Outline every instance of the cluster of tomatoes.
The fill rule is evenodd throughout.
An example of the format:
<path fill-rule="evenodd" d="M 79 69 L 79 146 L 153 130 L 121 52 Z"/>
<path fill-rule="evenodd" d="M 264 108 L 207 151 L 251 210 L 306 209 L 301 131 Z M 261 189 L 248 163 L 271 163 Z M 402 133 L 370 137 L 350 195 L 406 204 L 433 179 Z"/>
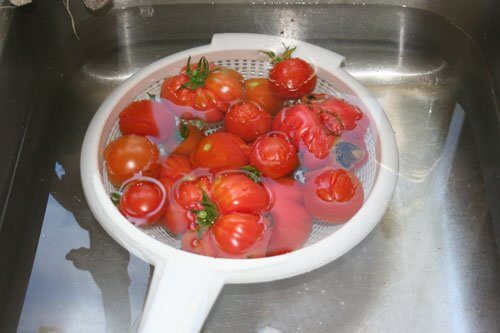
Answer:
<path fill-rule="evenodd" d="M 110 195 L 124 216 L 137 226 L 162 224 L 170 233 L 181 236 L 182 249 L 203 255 L 228 258 L 253 258 L 281 254 L 300 248 L 310 236 L 314 218 L 328 223 L 343 223 L 350 219 L 363 204 L 363 187 L 353 172 L 364 164 L 367 158 L 364 136 L 368 126 L 367 120 L 358 108 L 341 99 L 322 94 L 312 94 L 317 78 L 313 67 L 303 59 L 290 57 L 294 49 L 287 48 L 280 56 L 268 51 L 273 65 L 267 78 L 252 78 L 245 80 L 239 72 L 210 63 L 203 57 L 195 64 L 188 63 L 179 73 L 164 80 L 159 98 L 135 101 L 126 107 L 119 116 L 120 137 L 109 143 L 104 151 L 108 179 L 118 190 Z M 299 169 L 305 172 L 305 184 L 294 179 L 293 175 Z M 208 126 L 222 122 L 224 127 L 206 135 Z"/>

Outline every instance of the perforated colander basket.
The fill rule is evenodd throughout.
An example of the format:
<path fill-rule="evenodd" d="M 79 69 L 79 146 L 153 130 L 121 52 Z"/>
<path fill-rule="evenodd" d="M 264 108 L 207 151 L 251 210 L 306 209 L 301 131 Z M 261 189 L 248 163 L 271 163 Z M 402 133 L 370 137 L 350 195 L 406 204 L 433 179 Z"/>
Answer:
<path fill-rule="evenodd" d="M 211 44 L 175 54 L 158 61 L 140 71 L 122 85 L 106 99 L 92 120 L 83 143 L 81 162 L 82 181 L 86 198 L 93 213 L 109 234 L 123 246 L 136 255 L 155 265 L 155 272 L 140 327 L 144 331 L 174 331 L 185 332 L 199 329 L 224 283 L 238 283 L 268 281 L 295 275 L 314 269 L 340 256 L 359 242 L 372 230 L 381 218 L 387 207 L 395 186 L 398 164 L 398 155 L 392 129 L 383 111 L 367 91 L 341 68 L 343 58 L 337 54 L 310 44 L 271 36 L 244 34 L 222 34 L 213 36 Z M 113 205 L 107 194 L 115 190 L 108 180 L 104 166 L 103 153 L 106 144 L 121 135 L 118 128 L 118 114 L 133 100 L 147 99 L 151 95 L 158 96 L 164 78 L 178 73 L 189 55 L 195 60 L 202 56 L 218 65 L 235 69 L 245 77 L 267 77 L 271 64 L 257 51 L 263 49 L 280 50 L 283 44 L 298 46 L 294 56 L 304 58 L 316 66 L 318 79 L 315 92 L 324 93 L 345 99 L 359 107 L 370 122 L 364 138 L 369 161 L 355 172 L 363 186 L 365 197 L 364 205 L 351 220 L 339 226 L 315 221 L 312 233 L 304 247 L 291 253 L 274 257 L 257 259 L 227 259 L 204 257 L 179 250 L 181 240 L 160 226 L 144 227 L 135 227 L 124 218 Z M 298 170 L 294 176 L 303 182 L 303 170 Z M 221 124 L 214 124 L 207 132 L 215 130 Z"/>

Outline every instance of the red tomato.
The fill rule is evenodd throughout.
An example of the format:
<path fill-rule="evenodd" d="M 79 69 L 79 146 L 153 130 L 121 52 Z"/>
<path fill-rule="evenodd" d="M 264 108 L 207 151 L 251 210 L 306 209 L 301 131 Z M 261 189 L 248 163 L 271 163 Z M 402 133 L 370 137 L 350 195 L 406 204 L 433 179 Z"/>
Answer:
<path fill-rule="evenodd" d="M 362 167 L 368 161 L 368 155 L 364 137 L 363 129 L 359 129 L 357 128 L 352 131 L 344 131 L 330 151 L 330 153 L 325 159 L 319 159 L 307 151 L 302 151 L 302 164 L 310 170 L 314 170 L 326 166 L 336 169 L 344 169 L 354 171 Z"/>
<path fill-rule="evenodd" d="M 160 169 L 160 165 L 158 161 L 159 157 L 159 151 L 155 144 L 148 139 L 144 137 L 136 135 L 123 135 L 107 145 L 104 154 L 109 179 L 112 184 L 116 186 L 120 186 L 125 181 L 141 171 L 143 176 L 156 178 L 159 174 Z"/>
<path fill-rule="evenodd" d="M 179 74 L 165 79 L 162 85 L 160 95 L 164 101 L 176 115 L 184 119 L 201 119 L 210 123 L 221 121 L 223 118 L 223 114 L 231 103 L 243 96 L 243 79 L 241 75 L 237 76 L 234 70 L 220 68 L 212 71 L 208 62 L 203 56 L 194 68 L 190 64 L 190 60 L 188 60 L 188 66 Z"/>
<path fill-rule="evenodd" d="M 184 128 L 184 132 L 185 137 L 182 142 L 171 142 L 173 153 L 178 154 L 185 155 L 189 155 L 195 150 L 199 143 L 205 136 L 202 130 L 196 126 L 191 124 L 186 124 L 185 126 L 181 125 L 181 128 Z"/>
<path fill-rule="evenodd" d="M 226 168 L 231 169 L 237 169 L 248 164 L 248 147 L 242 139 L 232 133 L 217 132 L 207 136 L 200 141 L 198 146 L 191 156 L 191 160 L 194 165 L 204 168 L 215 169 L 222 169 Z"/>
<path fill-rule="evenodd" d="M 159 223 L 163 224 L 171 233 L 178 235 L 183 233 L 188 230 L 191 224 L 194 223 L 194 217 L 192 213 L 188 210 L 183 207 L 175 200 L 171 196 L 169 204 L 165 213 Z"/>
<path fill-rule="evenodd" d="M 270 134 L 262 136 L 253 144 L 250 150 L 249 160 L 250 164 L 254 166 L 265 176 L 273 178 L 279 178 L 289 174 L 294 171 L 298 164 L 297 150 L 288 140 L 284 134 L 280 133 L 270 133 Z"/>
<path fill-rule="evenodd" d="M 272 116 L 266 112 L 256 103 L 249 101 L 239 101 L 231 106 L 224 119 L 224 123 L 226 131 L 236 135 L 248 142 L 252 142 L 261 135 L 266 133 L 271 129 Z"/>
<path fill-rule="evenodd" d="M 359 109 L 359 108 L 343 100 L 324 94 L 312 94 L 303 97 L 302 101 L 311 105 L 313 109 L 319 116 L 324 124 L 334 135 L 339 136 L 341 135 L 343 131 L 352 130 L 356 127 L 357 122 L 363 118 L 363 114 Z"/>
<path fill-rule="evenodd" d="M 271 210 L 271 216 L 274 222 L 272 230 L 272 234 L 268 245 L 267 256 L 277 255 L 292 251 L 301 247 L 307 240 L 311 232 L 313 223 L 312 218 L 303 205 L 303 185 L 298 181 L 292 178 L 281 178 L 276 180 L 265 179 L 266 183 L 274 194 L 274 204 Z"/>
<path fill-rule="evenodd" d="M 213 183 L 212 199 L 216 202 L 221 213 L 237 212 L 248 213 L 260 212 L 268 209 L 270 204 L 269 195 L 268 191 L 263 185 L 255 183 L 255 182 L 246 176 L 241 174 L 227 174 L 217 176 Z"/>
<path fill-rule="evenodd" d="M 270 202 L 270 194 L 264 186 L 256 183 L 241 174 L 219 174 L 212 183 L 211 177 L 202 176 L 176 184 L 173 189 L 169 208 L 162 221 L 172 233 L 181 233 L 190 230 L 209 233 L 217 255 L 223 257 L 252 257 L 265 255 L 265 250 L 270 237 L 268 220 L 262 217 L 262 211 L 267 210 Z M 193 252 L 197 252 L 195 243 L 192 248 Z"/>
<path fill-rule="evenodd" d="M 168 180 L 168 183 L 172 184 L 183 176 L 189 174 L 194 168 L 188 156 L 177 154 L 171 154 L 162 162 L 161 167 L 160 173 L 159 177 Z"/>
<path fill-rule="evenodd" d="M 262 257 L 265 255 L 270 233 L 268 231 L 269 222 L 261 216 L 256 214 L 236 213 L 232 213 L 223 215 L 217 219 L 210 230 L 215 250 L 218 256 L 229 258 L 253 258 Z"/>
<path fill-rule="evenodd" d="M 204 232 L 199 239 L 197 232 L 192 230 L 187 230 L 183 235 L 181 241 L 181 249 L 185 251 L 205 256 L 216 257 L 216 253 L 213 246 L 208 232 Z"/>
<path fill-rule="evenodd" d="M 171 138 L 175 130 L 175 120 L 174 116 L 166 106 L 160 103 L 150 100 L 142 100 L 138 101 L 134 101 L 121 112 L 119 116 L 119 125 L 121 133 L 125 135 L 130 134 L 134 134 L 144 136 L 148 136 L 149 139 L 155 143 L 160 143 L 165 142 Z"/>
<path fill-rule="evenodd" d="M 307 180 L 304 189 L 304 199 L 307 210 L 316 218 L 325 222 L 336 223 L 343 223 L 347 221 L 359 210 L 363 203 L 364 198 L 364 194 L 362 186 L 358 178 L 346 170 L 340 169 L 334 170 L 329 168 L 316 171 L 306 176 Z"/>
<path fill-rule="evenodd" d="M 272 59 L 274 66 L 269 73 L 269 79 L 276 93 L 283 98 L 288 99 L 297 99 L 308 93 L 312 92 L 316 84 L 317 78 L 315 71 L 311 65 L 303 59 L 297 58 L 291 58 L 291 55 L 296 48 L 288 48 L 280 55 L 276 55 L 273 51 L 266 52 Z"/>
<path fill-rule="evenodd" d="M 290 177 L 282 177 L 284 178 L 275 179 L 265 178 L 264 181 L 265 185 L 270 189 L 273 197 L 273 201 L 279 200 L 281 199 L 285 202 L 292 201 L 303 204 L 303 187 L 302 183 Z"/>
<path fill-rule="evenodd" d="M 272 130 L 277 131 L 284 132 L 299 151 L 303 151 L 307 150 L 320 159 L 324 159 L 328 154 L 335 141 L 335 137 L 322 123 L 318 115 L 312 110 L 310 106 L 303 104 L 297 104 L 283 109 L 275 116 L 272 125 Z"/>
<path fill-rule="evenodd" d="M 267 112 L 272 115 L 275 115 L 282 108 L 284 104 L 284 100 L 275 93 L 270 82 L 267 78 L 253 78 L 245 81 L 244 85 L 245 91 L 245 98 L 258 104 Z"/>
<path fill-rule="evenodd" d="M 220 67 L 208 75 L 205 82 L 205 88 L 213 92 L 219 101 L 228 103 L 239 99 L 243 97 L 244 91 L 244 79 L 242 75 L 236 71 L 232 69 Z M 226 108 L 230 105 L 227 103 Z"/>
<path fill-rule="evenodd" d="M 175 234 L 180 234 L 186 231 L 195 221 L 195 216 L 192 211 L 199 209 L 203 209 L 203 207 L 200 203 L 203 197 L 203 192 L 210 194 L 211 180 L 207 177 L 202 176 L 191 180 L 187 180 L 173 186 L 170 197 L 169 205 L 165 214 L 161 222 L 171 232 Z"/>
<path fill-rule="evenodd" d="M 161 183 L 156 183 L 143 179 L 139 179 L 125 186 L 119 202 L 119 210 L 129 221 L 138 226 L 145 224 L 151 224 L 159 220 L 160 218 L 165 212 L 167 205 L 167 194 Z"/>
<path fill-rule="evenodd" d="M 272 230 L 272 234 L 268 245 L 267 256 L 273 256 L 293 251 L 303 246 L 307 240 L 312 230 L 313 222 L 311 215 L 308 212 L 303 205 L 295 202 L 284 202 L 280 200 L 276 202 L 271 213 L 274 223 Z"/>

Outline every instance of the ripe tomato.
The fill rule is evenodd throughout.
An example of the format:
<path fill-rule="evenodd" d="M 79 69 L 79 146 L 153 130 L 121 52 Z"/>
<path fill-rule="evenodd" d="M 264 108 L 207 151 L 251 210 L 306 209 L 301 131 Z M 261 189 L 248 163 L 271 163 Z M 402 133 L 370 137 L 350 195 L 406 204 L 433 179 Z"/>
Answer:
<path fill-rule="evenodd" d="M 183 181 L 174 185 L 171 191 L 169 203 L 166 213 L 160 222 L 171 232 L 175 234 L 181 234 L 190 228 L 195 222 L 196 217 L 193 213 L 194 210 L 204 209 L 201 204 L 203 197 L 203 192 L 210 194 L 211 192 L 211 179 L 205 176 L 201 176 L 193 179 Z"/>
<path fill-rule="evenodd" d="M 223 214 L 235 211 L 245 213 L 251 213 L 263 211 L 268 209 L 270 204 L 269 194 L 264 186 L 255 182 L 243 174 L 223 174 L 218 176 L 217 176 L 213 183 L 212 199 L 217 205 L 221 213 Z"/>
<path fill-rule="evenodd" d="M 130 134 L 134 134 L 148 137 L 153 143 L 161 143 L 165 142 L 171 138 L 175 130 L 175 120 L 174 116 L 166 106 L 160 103 L 150 100 L 142 100 L 138 101 L 134 101 L 121 112 L 119 116 L 119 125 L 121 133 L 125 135 Z"/>
<path fill-rule="evenodd" d="M 315 71 L 311 65 L 303 59 L 297 58 L 291 58 L 291 55 L 296 48 L 286 48 L 284 52 L 281 55 L 277 55 L 273 52 L 264 52 L 271 57 L 274 66 L 269 73 L 269 79 L 274 89 L 278 95 L 286 99 L 297 99 L 308 93 L 312 92 L 316 84 L 317 78 Z"/>
<path fill-rule="evenodd" d="M 161 164 L 160 174 L 159 177 L 165 179 L 165 183 L 173 184 L 177 180 L 183 176 L 189 174 L 194 168 L 188 156 L 177 154 L 171 154 L 167 156 Z M 170 188 L 170 186 L 167 187 Z"/>
<path fill-rule="evenodd" d="M 322 123 L 318 115 L 312 110 L 310 106 L 303 104 L 297 104 L 283 109 L 274 117 L 271 130 L 285 133 L 291 141 L 300 152 L 307 150 L 312 153 L 316 157 L 323 160 L 328 154 L 335 141 L 335 137 Z"/>
<path fill-rule="evenodd" d="M 198 238 L 198 232 L 191 230 L 187 230 L 183 235 L 181 241 L 181 249 L 185 251 L 205 256 L 216 257 L 216 253 L 213 246 L 208 232 L 204 232 L 200 238 Z"/>
<path fill-rule="evenodd" d="M 313 110 L 318 114 L 322 122 L 334 135 L 339 136 L 341 135 L 343 131 L 352 130 L 356 127 L 357 122 L 363 118 L 363 114 L 359 108 L 343 100 L 324 94 L 310 94 L 302 98 L 302 102 L 311 105 Z"/>
<path fill-rule="evenodd" d="M 191 156 L 191 160 L 194 165 L 204 168 L 215 169 L 237 169 L 248 164 L 248 147 L 242 139 L 232 133 L 217 132 L 207 136 L 200 141 L 198 147 L 193 152 Z"/>
<path fill-rule="evenodd" d="M 249 101 L 239 101 L 230 107 L 225 117 L 224 122 L 225 128 L 227 132 L 234 134 L 238 136 L 247 142 L 252 142 L 261 135 L 266 133 L 271 129 L 272 116 L 266 112 L 256 103 Z"/>
<path fill-rule="evenodd" d="M 270 82 L 267 78 L 253 78 L 245 81 L 244 85 L 245 93 L 245 98 L 258 104 L 267 112 L 272 115 L 275 115 L 282 108 L 284 104 L 284 100 L 276 94 Z"/>
<path fill-rule="evenodd" d="M 167 205 L 167 194 L 165 189 L 161 183 L 149 177 L 144 177 L 130 183 L 125 186 L 119 202 L 119 210 L 129 221 L 138 226 L 145 224 L 151 224 L 159 220 L 160 218 L 165 212 Z"/>
<path fill-rule="evenodd" d="M 196 126 L 192 124 L 187 124 L 181 123 L 180 128 L 181 136 L 183 137 L 181 142 L 178 142 L 172 139 L 169 145 L 173 153 L 178 154 L 185 155 L 189 155 L 195 150 L 199 143 L 205 136 L 202 130 Z"/>
<path fill-rule="evenodd" d="M 187 230 L 195 230 L 200 233 L 209 232 L 217 256 L 228 257 L 236 257 L 263 256 L 270 236 L 268 229 L 269 221 L 261 216 L 263 211 L 268 209 L 270 201 L 270 194 L 263 185 L 254 182 L 241 174 L 231 173 L 229 174 L 219 174 L 212 182 L 212 177 L 206 176 L 200 176 L 193 179 L 180 182 L 173 187 L 170 207 L 162 221 L 172 233 L 181 233 Z"/>
<path fill-rule="evenodd" d="M 254 142 L 250 150 L 249 160 L 250 164 L 254 166 L 265 176 L 273 178 L 279 178 L 289 174 L 294 171 L 298 164 L 297 149 L 291 144 L 283 133 L 269 133 L 269 134 L 262 136 Z"/>
<path fill-rule="evenodd" d="M 368 160 L 368 155 L 366 145 L 364 139 L 364 132 L 367 131 L 358 125 L 353 131 L 344 131 L 330 151 L 330 153 L 325 159 L 319 159 L 307 151 L 302 151 L 302 164 L 310 170 L 318 169 L 325 166 L 329 166 L 335 169 L 344 169 L 354 171 L 362 167 Z"/>
<path fill-rule="evenodd" d="M 291 178 L 281 178 L 276 180 L 265 179 L 265 182 L 270 188 L 274 195 L 274 204 L 270 212 L 274 223 L 272 230 L 272 234 L 268 245 L 267 256 L 277 255 L 292 251 L 301 247 L 307 240 L 311 232 L 313 223 L 312 218 L 303 205 L 303 187 L 301 183 Z"/>
<path fill-rule="evenodd" d="M 201 119 L 210 123 L 221 121 L 223 118 L 223 114 L 231 103 L 243 96 L 243 79 L 241 75 L 237 76 L 234 70 L 219 68 L 212 71 L 208 62 L 203 56 L 194 69 L 188 58 L 188 66 L 179 74 L 165 79 L 162 85 L 160 95 L 166 104 L 178 117 L 185 119 Z"/>
<path fill-rule="evenodd" d="M 229 258 L 255 258 L 265 256 L 267 245 L 269 241 L 270 232 L 268 232 L 269 221 L 258 214 L 236 213 L 224 214 L 216 220 L 210 230 L 215 250 L 218 256 Z"/>
<path fill-rule="evenodd" d="M 303 246 L 307 240 L 312 230 L 313 222 L 312 217 L 303 205 L 292 201 L 287 203 L 282 201 L 277 201 L 271 213 L 274 223 L 271 238 L 268 245 L 267 256 L 273 256 L 293 251 Z"/>
<path fill-rule="evenodd" d="M 159 155 L 159 151 L 155 144 L 148 139 L 144 137 L 136 135 L 124 135 L 107 144 L 104 154 L 108 177 L 111 183 L 116 186 L 120 186 L 125 181 L 133 176 L 137 173 L 141 172 L 143 176 L 156 178 L 159 174 L 160 169 L 160 165 L 158 161 Z"/>
<path fill-rule="evenodd" d="M 307 180 L 304 189 L 304 197 L 305 205 L 310 214 L 319 219 L 325 222 L 336 223 L 343 223 L 347 221 L 359 210 L 363 203 L 364 198 L 364 194 L 362 186 L 358 178 L 346 170 L 340 169 L 335 170 L 330 168 L 315 171 L 306 176 Z"/>

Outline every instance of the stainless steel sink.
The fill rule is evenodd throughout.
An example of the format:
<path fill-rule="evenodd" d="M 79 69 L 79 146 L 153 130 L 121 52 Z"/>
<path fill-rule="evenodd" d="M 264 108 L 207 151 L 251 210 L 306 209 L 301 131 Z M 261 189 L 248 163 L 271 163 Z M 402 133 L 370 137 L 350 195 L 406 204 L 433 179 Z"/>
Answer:
<path fill-rule="evenodd" d="M 495 26 L 500 6 L 486 1 L 365 1 L 361 3 L 337 1 L 333 4 L 228 3 L 196 4 L 155 1 L 115 1 L 115 5 L 95 13 L 87 12 L 78 1 L 70 2 L 80 40 L 76 39 L 61 2 L 36 1 L 26 8 L 0 10 L 0 208 L 0 332 L 44 332 L 123 332 L 136 330 L 151 274 L 151 267 L 123 250 L 103 231 L 90 212 L 83 197 L 79 175 L 79 152 L 87 124 L 102 101 L 113 89 L 140 68 L 157 59 L 183 49 L 208 43 L 213 32 L 252 32 L 281 35 L 309 41 L 347 56 L 346 69 L 376 96 L 392 122 L 400 150 L 400 178 L 392 204 L 380 225 L 358 246 L 338 260 L 306 275 L 273 283 L 226 286 L 203 328 L 207 332 L 231 332 L 474 331 L 498 331 L 500 327 L 500 267 L 495 231 L 499 233 L 500 135 L 497 87 L 500 63 L 498 55 L 499 27 Z"/>

